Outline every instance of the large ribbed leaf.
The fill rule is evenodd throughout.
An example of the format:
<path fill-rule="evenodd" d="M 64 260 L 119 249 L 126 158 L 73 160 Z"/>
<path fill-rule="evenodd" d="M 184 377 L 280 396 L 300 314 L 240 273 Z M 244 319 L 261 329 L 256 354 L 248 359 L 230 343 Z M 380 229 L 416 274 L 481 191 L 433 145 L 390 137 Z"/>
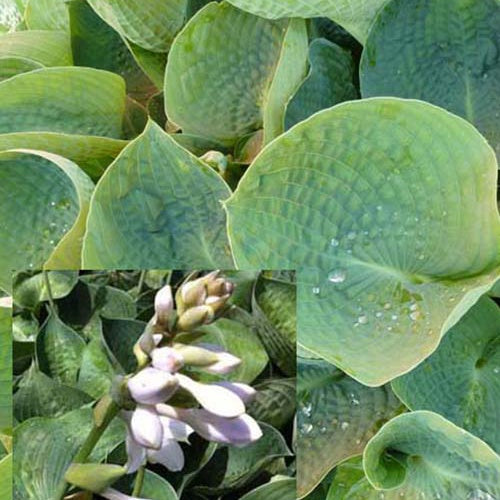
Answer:
<path fill-rule="evenodd" d="M 65 0 L 27 0 L 26 4 L 25 15 L 26 23 L 31 31 L 39 29 L 46 30 L 56 30 L 69 31 L 69 19 L 67 10 L 68 8 Z"/>
<path fill-rule="evenodd" d="M 298 125 L 268 146 L 253 163 L 226 205 L 229 221 L 229 234 L 236 263 L 241 268 L 300 268 L 298 283 L 298 340 L 308 350 L 335 364 L 366 385 L 380 385 L 413 368 L 436 349 L 442 336 L 495 281 L 499 274 L 500 220 L 496 204 L 497 165 L 494 153 L 477 131 L 464 120 L 423 102 L 388 98 L 379 98 L 342 104 L 317 114 Z"/>
<path fill-rule="evenodd" d="M 186 12 L 187 0 L 151 0 L 138 2 L 137 0 L 116 0 L 112 2 L 105 0 L 88 0 L 93 9 L 111 26 L 129 40 L 145 49 L 157 52 L 167 52 L 174 37 L 184 23 Z"/>
<path fill-rule="evenodd" d="M 500 415 L 500 309 L 491 299 L 484 297 L 467 313 L 457 325 L 450 330 L 435 353 L 410 373 L 392 382 L 394 390 L 407 406 L 414 410 L 430 410 L 440 414 L 454 423 L 482 439 L 498 452 L 500 451 L 500 428 L 498 424 L 498 415 Z"/>
<path fill-rule="evenodd" d="M 360 454 L 368 441 L 380 428 L 388 420 L 402 410 L 402 404 L 393 394 L 389 385 L 378 388 L 369 388 L 358 383 L 327 362 L 299 359 L 298 368 L 297 390 L 299 410 L 297 417 L 298 434 L 297 439 L 297 488 L 298 498 L 302 498 L 314 488 L 332 468 L 347 458 Z"/>
<path fill-rule="evenodd" d="M 64 489 L 64 475 L 73 458 L 90 431 L 93 423 L 92 409 L 79 409 L 57 418 L 39 418 L 31 419 L 16 427 L 14 434 L 14 500 L 60 500 Z M 101 461 L 118 445 L 123 441 L 125 432 L 124 426 L 120 419 L 115 419 L 99 441 L 92 455 L 92 461 Z"/>
<path fill-rule="evenodd" d="M 272 481 L 268 483 L 258 487 L 241 497 L 241 500 L 296 500 L 296 492 L 295 479 L 282 477 L 284 478 L 276 478 Z"/>
<path fill-rule="evenodd" d="M 219 202 L 231 194 L 224 181 L 209 167 L 182 148 L 155 124 L 150 121 L 144 133 L 126 147 L 100 180 L 92 200 L 84 246 L 83 261 L 86 268 L 195 268 L 232 267 L 225 227 L 225 215 Z"/>
<path fill-rule="evenodd" d="M 234 5 L 257 15 L 272 19 L 287 17 L 329 17 L 355 36 L 360 42 L 364 42 L 371 24 L 377 12 L 386 0 L 271 0 L 227 0 Z"/>
<path fill-rule="evenodd" d="M 60 132 L 87 135 L 97 135 L 120 138 L 122 134 L 122 123 L 125 104 L 125 84 L 121 77 L 109 72 L 88 68 L 64 67 L 42 69 L 18 75 L 0 83 L 0 133 L 36 131 Z"/>
<path fill-rule="evenodd" d="M 206 6 L 193 17 L 175 40 L 168 59 L 165 82 L 165 103 L 167 116 L 187 133 L 203 136 L 231 145 L 239 138 L 264 126 L 266 141 L 277 135 L 283 130 L 285 105 L 306 74 L 307 38 L 304 22 L 299 20 L 270 21 L 248 14 L 225 3 L 218 4 L 214 2 Z"/>
<path fill-rule="evenodd" d="M 32 71 L 38 69 L 42 69 L 43 65 L 33 60 L 26 58 L 20 57 L 2 56 L 0 59 L 0 81 L 10 78 L 21 73 Z"/>
<path fill-rule="evenodd" d="M 70 41 L 68 34 L 63 32 L 35 30 L 37 31 L 22 31 L 5 34 L 0 37 L 0 57 L 16 57 L 27 58 L 41 64 L 43 66 L 68 66 L 72 64 L 72 55 Z"/>
<path fill-rule="evenodd" d="M 12 453 L 0 459 L 0 497 L 4 500 L 11 500 L 12 496 Z"/>
<path fill-rule="evenodd" d="M 23 152 L 0 152 L 0 233 L 2 241 L 0 248 L 0 286 L 8 291 L 11 287 L 11 272 L 15 269 L 41 268 L 44 264 L 52 268 L 80 268 L 80 249 L 90 197 L 93 185 L 89 178 L 73 163 L 61 157 L 47 153 L 25 151 Z"/>
<path fill-rule="evenodd" d="M 337 45 L 325 39 L 316 39 L 310 45 L 309 52 L 310 72 L 296 93 L 288 104 L 286 114 L 286 129 L 290 127 L 319 111 L 344 101 L 357 98 L 357 91 L 353 82 L 354 65 L 351 55 Z"/>
<path fill-rule="evenodd" d="M 12 427 L 12 337 L 11 322 L 12 308 L 0 306 L 0 435 Z"/>
<path fill-rule="evenodd" d="M 416 411 L 399 416 L 388 422 L 368 444 L 365 449 L 363 464 L 368 479 L 378 489 L 392 489 L 405 499 L 413 500 L 425 498 L 458 499 L 476 500 L 481 499 L 489 500 L 497 498 L 500 494 L 500 457 L 485 443 L 437 414 L 425 411 Z M 373 498 L 369 496 L 363 498 Z"/>
<path fill-rule="evenodd" d="M 141 497 L 154 499 L 155 500 L 178 500 L 178 496 L 173 488 L 165 479 L 151 471 L 146 469 L 143 484 L 139 493 Z M 130 473 L 119 480 L 113 487 L 129 494 L 131 494 L 134 488 L 135 476 Z"/>
<path fill-rule="evenodd" d="M 495 0 L 392 0 L 382 10 L 375 22 L 366 44 L 361 64 L 361 89 L 364 97 L 387 95 L 420 99 L 439 105 L 468 120 L 482 132 L 499 155 L 500 147 L 500 93 L 497 86 L 500 76 L 500 59 L 498 53 L 500 42 L 500 3 Z"/>

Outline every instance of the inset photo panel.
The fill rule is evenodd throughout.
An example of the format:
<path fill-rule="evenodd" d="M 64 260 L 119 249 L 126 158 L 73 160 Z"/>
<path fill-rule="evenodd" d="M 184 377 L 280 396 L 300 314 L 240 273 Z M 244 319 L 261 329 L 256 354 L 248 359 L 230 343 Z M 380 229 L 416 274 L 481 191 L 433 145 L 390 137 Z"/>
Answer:
<path fill-rule="evenodd" d="M 29 271 L 13 273 L 12 297 L 0 298 L 2 368 L 0 372 L 0 499 L 4 500 L 235 500 L 296 500 L 294 428 L 296 403 L 296 272 L 287 270 L 190 270 Z"/>

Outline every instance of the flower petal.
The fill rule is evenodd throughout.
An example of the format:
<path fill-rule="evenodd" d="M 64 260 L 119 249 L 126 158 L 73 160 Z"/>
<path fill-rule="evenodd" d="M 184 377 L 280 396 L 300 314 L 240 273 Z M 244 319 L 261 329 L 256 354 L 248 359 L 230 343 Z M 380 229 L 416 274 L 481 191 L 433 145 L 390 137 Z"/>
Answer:
<path fill-rule="evenodd" d="M 106 490 L 98 494 L 101 496 L 109 500 L 148 500 L 142 498 L 130 496 L 120 492 L 119 491 L 112 488 L 107 488 Z"/>
<path fill-rule="evenodd" d="M 245 404 L 250 402 L 256 397 L 257 391 L 252 387 L 248 385 L 243 383 L 238 383 L 225 381 L 221 381 L 214 384 L 224 387 L 237 395 Z"/>
<path fill-rule="evenodd" d="M 133 399 L 139 403 L 148 404 L 156 404 L 167 400 L 177 390 L 178 384 L 177 378 L 169 373 L 151 367 L 147 367 L 142 370 L 131 378 L 128 382 L 128 388 Z"/>
<path fill-rule="evenodd" d="M 229 418 L 236 417 L 245 413 L 245 407 L 243 402 L 236 394 L 225 388 L 217 385 L 202 384 L 193 380 L 182 374 L 177 375 L 181 387 L 190 392 L 205 409 L 216 415 Z"/>
<path fill-rule="evenodd" d="M 179 441 L 188 442 L 188 436 L 195 431 L 189 425 L 182 421 L 164 416 L 159 417 L 163 427 L 163 437 L 164 441 L 167 439 L 173 439 Z"/>
<path fill-rule="evenodd" d="M 152 362 L 153 367 L 157 369 L 165 371 L 171 373 L 177 372 L 183 366 L 184 362 L 182 355 L 175 350 L 170 347 L 163 347 L 154 349 L 151 354 Z"/>
<path fill-rule="evenodd" d="M 125 466 L 128 474 L 136 472 L 145 462 L 146 458 L 146 448 L 145 448 L 135 441 L 131 433 L 128 433 L 126 440 L 126 447 L 128 459 Z"/>
<path fill-rule="evenodd" d="M 154 464 L 157 463 L 161 464 L 169 470 L 174 472 L 182 470 L 185 461 L 183 451 L 180 445 L 174 439 L 164 439 L 162 446 L 159 450 L 148 450 L 147 453 L 148 461 Z"/>
<path fill-rule="evenodd" d="M 137 443 L 145 447 L 158 449 L 161 447 L 163 436 L 163 427 L 160 420 L 160 417 L 153 407 L 138 405 L 132 416 L 130 426 L 131 432 L 133 437 Z"/>
<path fill-rule="evenodd" d="M 155 303 L 154 305 L 158 324 L 166 325 L 169 317 L 173 310 L 174 303 L 171 286 L 167 285 L 158 291 L 155 297 Z"/>

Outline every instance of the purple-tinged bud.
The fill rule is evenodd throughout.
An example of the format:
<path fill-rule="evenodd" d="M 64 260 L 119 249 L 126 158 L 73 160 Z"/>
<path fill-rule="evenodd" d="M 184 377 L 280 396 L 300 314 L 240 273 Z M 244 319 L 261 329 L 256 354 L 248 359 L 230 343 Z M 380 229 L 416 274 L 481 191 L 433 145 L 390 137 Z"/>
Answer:
<path fill-rule="evenodd" d="M 130 423 L 130 430 L 133 438 L 138 444 L 147 448 L 159 449 L 161 446 L 163 438 L 163 427 L 160 418 L 154 407 L 138 405 L 134 411 Z"/>
<path fill-rule="evenodd" d="M 165 371 L 170 373 L 174 373 L 181 369 L 184 364 L 184 360 L 182 355 L 178 352 L 170 347 L 163 347 L 154 349 L 151 354 L 152 362 L 153 367 L 157 369 Z"/>
<path fill-rule="evenodd" d="M 128 459 L 125 465 L 128 474 L 134 473 L 145 463 L 146 459 L 146 448 L 137 443 L 129 431 L 126 440 L 126 447 L 127 455 Z"/>
<path fill-rule="evenodd" d="M 242 363 L 241 359 L 223 350 L 224 349 L 220 346 L 212 344 L 200 343 L 198 347 L 210 351 L 217 356 L 217 360 L 209 365 L 202 366 L 203 370 L 213 374 L 224 375 L 229 373 L 238 367 Z"/>
<path fill-rule="evenodd" d="M 156 320 L 157 324 L 163 325 L 167 325 L 170 316 L 173 310 L 174 306 L 174 302 L 171 288 L 168 284 L 158 291 L 155 297 L 155 304 Z"/>
<path fill-rule="evenodd" d="M 197 366 L 201 367 L 208 366 L 218 361 L 218 353 L 212 351 L 201 347 L 177 343 L 173 345 L 173 349 L 182 357 L 184 364 L 188 365 Z"/>
<path fill-rule="evenodd" d="M 214 312 L 212 308 L 205 305 L 194 307 L 189 309 L 180 316 L 178 320 L 177 325 L 178 330 L 183 331 L 190 331 L 195 329 L 203 325 L 211 322 L 214 318 Z"/>
<path fill-rule="evenodd" d="M 181 387 L 191 393 L 195 398 L 205 409 L 214 414 L 222 417 L 231 418 L 236 417 L 245 413 L 245 407 L 243 402 L 234 392 L 217 385 L 204 384 L 197 382 L 182 374 L 178 374 L 179 384 Z"/>
<path fill-rule="evenodd" d="M 256 397 L 257 391 L 252 387 L 246 384 L 242 383 L 238 383 L 226 381 L 221 381 L 214 384 L 225 388 L 236 394 L 245 404 L 250 402 Z"/>
<path fill-rule="evenodd" d="M 165 371 L 150 367 L 146 367 L 135 375 L 128 381 L 127 386 L 131 396 L 136 402 L 144 404 L 155 404 L 168 400 L 178 388 L 178 381 L 176 377 Z"/>

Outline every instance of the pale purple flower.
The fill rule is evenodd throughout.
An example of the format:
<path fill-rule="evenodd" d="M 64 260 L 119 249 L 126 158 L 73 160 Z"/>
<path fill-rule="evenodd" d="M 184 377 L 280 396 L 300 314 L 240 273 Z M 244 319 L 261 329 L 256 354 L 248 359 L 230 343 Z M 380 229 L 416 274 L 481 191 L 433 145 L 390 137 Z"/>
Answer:
<path fill-rule="evenodd" d="M 174 301 L 171 287 L 168 285 L 166 285 L 157 292 L 155 296 L 155 302 L 154 304 L 157 322 L 157 323 L 162 324 L 167 324 L 169 317 L 173 311 L 174 305 Z"/>
<path fill-rule="evenodd" d="M 131 396 L 137 403 L 148 404 L 154 404 L 166 401 L 171 397 L 178 387 L 178 381 L 176 377 L 167 372 L 151 367 L 147 367 L 142 370 L 131 378 L 127 384 Z"/>
<path fill-rule="evenodd" d="M 241 359 L 224 350 L 221 346 L 215 344 L 199 343 L 196 347 L 209 351 L 217 355 L 217 361 L 209 365 L 201 367 L 203 370 L 213 374 L 225 375 L 237 368 L 241 363 Z"/>
<path fill-rule="evenodd" d="M 153 406 L 137 405 L 130 420 L 130 429 L 133 439 L 143 447 L 159 449 L 161 446 L 163 438 L 163 428 L 158 414 Z"/>
<path fill-rule="evenodd" d="M 98 494 L 101 496 L 109 500 L 149 500 L 143 498 L 135 497 L 119 492 L 119 491 L 112 488 L 107 488 L 106 490 Z"/>
<path fill-rule="evenodd" d="M 200 404 L 207 410 L 212 413 L 221 417 L 231 418 L 236 417 L 245 413 L 245 407 L 243 402 L 237 394 L 219 385 L 213 384 L 204 384 L 197 382 L 186 376 L 181 374 L 177 374 L 179 385 L 184 389 L 191 393 Z"/>
<path fill-rule="evenodd" d="M 184 360 L 181 354 L 174 349 L 170 347 L 163 347 L 154 349 L 151 354 L 152 362 L 152 366 L 157 369 L 165 371 L 170 373 L 174 373 L 178 371 L 184 365 Z"/>
<path fill-rule="evenodd" d="M 252 387 L 246 384 L 226 381 L 220 381 L 215 383 L 215 384 L 223 387 L 229 390 L 237 395 L 245 404 L 250 402 L 256 397 L 257 391 Z"/>

